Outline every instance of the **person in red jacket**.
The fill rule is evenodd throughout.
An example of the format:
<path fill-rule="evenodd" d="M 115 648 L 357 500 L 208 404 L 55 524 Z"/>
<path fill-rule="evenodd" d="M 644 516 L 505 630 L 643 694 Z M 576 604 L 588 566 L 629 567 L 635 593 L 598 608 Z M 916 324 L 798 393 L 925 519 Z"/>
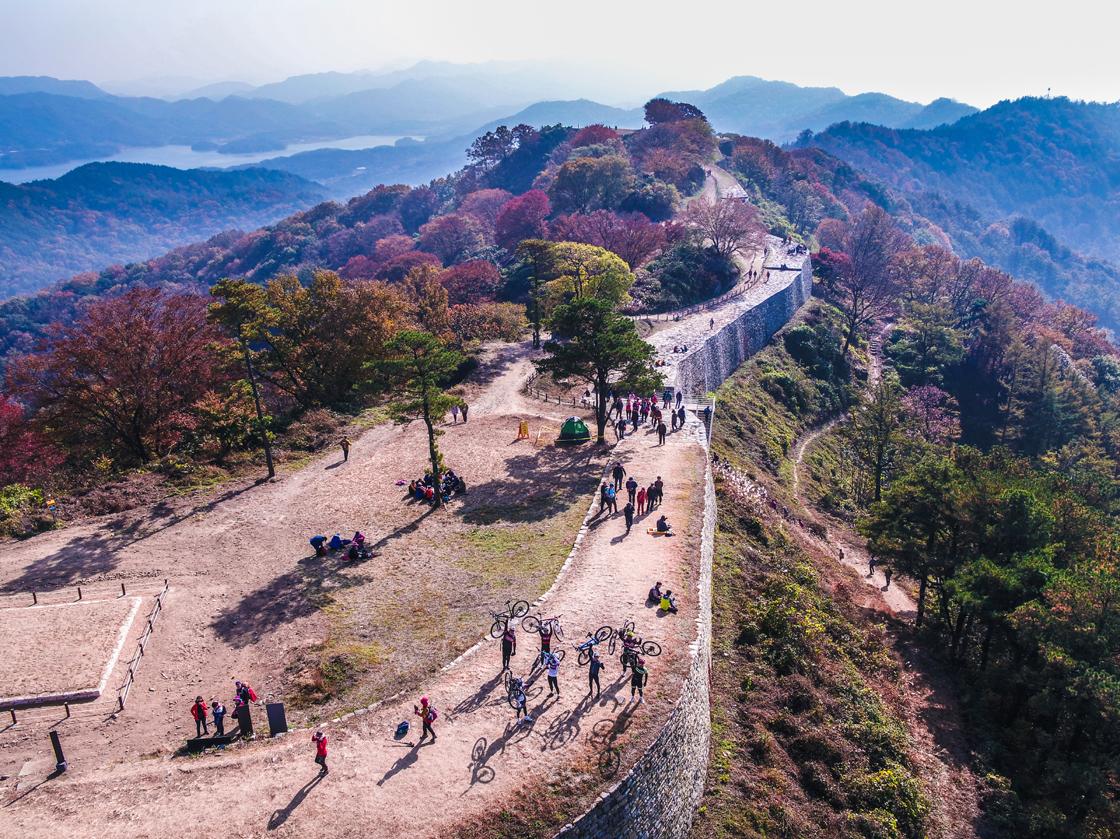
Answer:
<path fill-rule="evenodd" d="M 321 767 L 320 772 L 321 775 L 329 773 L 326 763 L 327 751 L 327 738 L 324 732 L 320 730 L 313 735 L 312 740 L 316 747 L 316 753 L 315 762 Z"/>
<path fill-rule="evenodd" d="M 207 706 L 202 696 L 197 696 L 195 701 L 191 709 L 191 713 L 196 723 L 196 737 L 201 737 L 203 733 L 208 733 L 206 719 L 208 712 Z"/>

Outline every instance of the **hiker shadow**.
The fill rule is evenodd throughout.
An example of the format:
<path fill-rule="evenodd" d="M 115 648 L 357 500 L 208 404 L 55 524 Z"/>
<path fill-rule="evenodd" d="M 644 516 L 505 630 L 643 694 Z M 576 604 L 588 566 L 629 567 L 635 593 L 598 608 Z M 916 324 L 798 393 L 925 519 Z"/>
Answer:
<path fill-rule="evenodd" d="M 610 545 L 616 545 L 622 543 L 625 539 L 628 534 L 624 533 L 618 536 L 614 537 L 610 540 Z"/>
<path fill-rule="evenodd" d="M 286 807 L 275 811 L 270 818 L 266 829 L 272 831 L 277 829 L 283 825 L 297 808 L 301 805 L 307 796 L 322 780 L 324 776 L 320 774 L 301 788 L 295 795 Z"/>
<path fill-rule="evenodd" d="M 505 459 L 504 475 L 471 487 L 471 495 L 454 511 L 466 524 L 487 525 L 501 521 L 536 522 L 549 520 L 570 505 L 574 497 L 583 497 L 588 489 L 588 469 L 601 455 L 593 448 L 571 448 L 550 446 L 536 448 L 531 452 L 518 452 Z"/>
<path fill-rule="evenodd" d="M 324 471 L 332 470 L 338 468 L 343 465 L 347 461 L 338 461 L 325 467 Z"/>
<path fill-rule="evenodd" d="M 421 748 L 435 744 L 435 740 L 428 740 L 419 742 L 410 748 L 408 752 L 397 760 L 376 784 L 379 787 L 399 773 L 412 767 L 417 761 L 419 757 L 419 751 Z"/>
<path fill-rule="evenodd" d="M 500 673 L 489 681 L 483 684 L 475 694 L 463 700 L 452 709 L 454 715 L 463 714 L 472 712 L 489 704 L 501 704 L 497 702 L 491 703 L 490 699 L 495 689 L 502 681 L 503 675 Z"/>
<path fill-rule="evenodd" d="M 621 765 L 621 746 L 618 741 L 630 726 L 632 719 L 632 707 L 624 706 L 618 716 L 613 719 L 601 720 L 594 725 L 587 737 L 588 744 L 598 751 L 598 767 L 601 777 L 608 780 L 614 777 Z"/>

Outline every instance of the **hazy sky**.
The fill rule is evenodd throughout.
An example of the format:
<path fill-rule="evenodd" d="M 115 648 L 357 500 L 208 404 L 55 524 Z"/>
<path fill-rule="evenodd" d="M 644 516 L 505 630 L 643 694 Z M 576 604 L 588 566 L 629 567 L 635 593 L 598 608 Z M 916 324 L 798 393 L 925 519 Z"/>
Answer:
<path fill-rule="evenodd" d="M 375 68 L 401 58 L 434 58 L 455 61 L 560 57 L 623 62 L 648 74 L 648 91 L 710 86 L 733 75 L 748 74 L 806 85 L 836 86 L 851 94 L 876 90 L 923 103 L 944 95 L 984 107 L 1004 98 L 1043 93 L 1106 101 L 1120 100 L 1120 75 L 1113 52 L 1120 7 L 1100 0 L 1042 4 L 1033 0 L 944 0 L 940 4 L 874 0 L 801 0 L 795 3 L 707 0 L 672 2 L 589 0 L 543 3 L 508 0 L 411 0 L 391 3 L 373 0 L 0 0 L 0 75 L 48 75 L 104 82 L 145 77 L 185 75 L 208 80 L 238 77 L 261 83 L 300 73 Z"/>

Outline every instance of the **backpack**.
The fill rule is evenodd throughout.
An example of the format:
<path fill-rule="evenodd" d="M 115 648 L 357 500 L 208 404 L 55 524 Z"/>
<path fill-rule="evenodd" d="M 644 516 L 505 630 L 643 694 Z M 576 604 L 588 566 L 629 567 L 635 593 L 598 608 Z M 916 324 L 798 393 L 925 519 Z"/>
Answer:
<path fill-rule="evenodd" d="M 396 736 L 401 737 L 407 735 L 410 728 L 410 723 L 407 721 L 402 721 L 398 726 L 396 730 Z"/>
<path fill-rule="evenodd" d="M 429 705 L 430 717 L 428 721 L 433 722 L 438 719 L 438 713 L 434 706 L 435 705 Z"/>

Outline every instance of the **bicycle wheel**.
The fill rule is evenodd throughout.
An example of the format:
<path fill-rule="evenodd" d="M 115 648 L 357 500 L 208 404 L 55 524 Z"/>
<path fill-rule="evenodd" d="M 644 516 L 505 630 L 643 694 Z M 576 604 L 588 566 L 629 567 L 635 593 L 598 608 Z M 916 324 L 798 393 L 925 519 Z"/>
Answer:
<path fill-rule="evenodd" d="M 495 619 L 490 629 L 490 634 L 492 638 L 499 639 L 504 635 L 505 629 L 504 622 Z"/>
<path fill-rule="evenodd" d="M 579 666 L 586 666 L 589 662 L 591 658 L 591 653 L 590 649 L 581 649 L 577 659 Z"/>
<path fill-rule="evenodd" d="M 558 620 L 553 619 L 552 624 L 553 630 L 555 635 L 558 640 L 563 641 L 564 639 L 564 632 Z"/>
<path fill-rule="evenodd" d="M 511 613 L 514 618 L 518 618 L 522 617 L 528 613 L 530 607 L 528 602 L 523 600 L 513 602 L 511 609 Z"/>
<path fill-rule="evenodd" d="M 624 638 L 628 632 L 633 631 L 635 627 L 634 621 L 628 619 L 623 622 L 622 628 L 618 632 L 619 637 Z"/>
<path fill-rule="evenodd" d="M 558 662 L 562 662 L 565 658 L 566 652 L 564 649 L 559 649 L 551 653 Z"/>
<path fill-rule="evenodd" d="M 507 701 L 511 708 L 516 710 L 518 707 L 518 692 L 514 689 L 511 688 L 507 694 Z"/>
<path fill-rule="evenodd" d="M 616 651 L 616 637 L 612 634 L 607 641 L 608 647 L 608 655 L 613 656 Z"/>
<path fill-rule="evenodd" d="M 644 654 L 650 656 L 659 656 L 661 653 L 661 646 L 656 642 L 650 641 L 646 641 L 641 644 L 641 649 Z"/>
<path fill-rule="evenodd" d="M 594 637 L 600 642 L 606 641 L 614 636 L 614 631 L 612 627 L 608 626 L 603 626 L 594 632 Z"/>
<path fill-rule="evenodd" d="M 508 693 L 513 687 L 513 679 L 512 672 L 507 669 L 504 673 L 504 678 L 503 683 L 504 687 Z"/>
<path fill-rule="evenodd" d="M 523 630 L 529 633 L 537 633 L 540 628 L 540 622 L 538 618 L 530 615 L 523 618 L 522 625 Z"/>

